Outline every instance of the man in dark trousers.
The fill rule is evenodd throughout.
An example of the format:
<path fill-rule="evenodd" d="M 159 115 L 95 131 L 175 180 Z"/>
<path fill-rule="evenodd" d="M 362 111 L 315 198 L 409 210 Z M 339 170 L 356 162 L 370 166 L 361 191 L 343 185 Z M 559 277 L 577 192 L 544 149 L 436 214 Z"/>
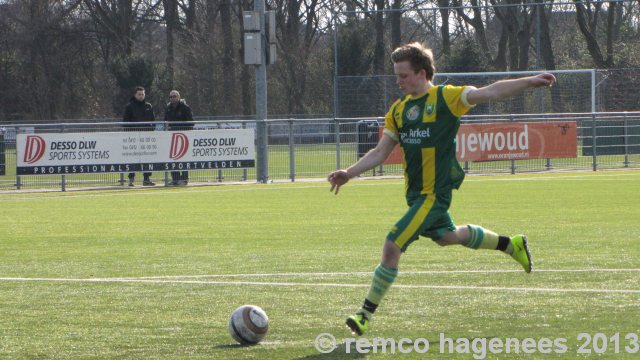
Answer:
<path fill-rule="evenodd" d="M 145 91 L 144 87 L 139 86 L 135 88 L 134 96 L 130 100 L 125 109 L 123 117 L 123 121 L 132 124 L 125 124 L 125 131 L 153 131 L 155 128 L 155 124 L 136 124 L 134 123 L 147 122 L 151 122 L 155 121 L 155 116 L 153 108 L 151 104 L 145 101 Z M 144 172 L 143 186 L 156 186 L 151 180 L 151 172 Z M 134 186 L 135 174 L 132 172 L 128 174 L 129 186 Z"/>
<path fill-rule="evenodd" d="M 173 131 L 188 130 L 192 130 L 194 125 L 193 122 L 192 110 L 180 96 L 179 92 L 175 90 L 171 90 L 169 97 L 169 102 L 166 107 L 164 118 L 168 125 L 168 130 Z M 174 171 L 171 173 L 172 179 L 172 185 L 181 185 L 183 186 L 188 184 L 188 171 Z"/>

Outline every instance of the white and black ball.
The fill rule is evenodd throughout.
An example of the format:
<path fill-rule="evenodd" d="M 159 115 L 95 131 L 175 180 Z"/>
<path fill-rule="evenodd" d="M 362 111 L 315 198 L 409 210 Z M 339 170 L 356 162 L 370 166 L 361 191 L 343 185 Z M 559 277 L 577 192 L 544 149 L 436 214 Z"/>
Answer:
<path fill-rule="evenodd" d="M 264 338 L 268 330 L 268 317 L 264 310 L 257 306 L 253 305 L 243 305 L 234 310 L 230 318 L 228 328 L 230 334 L 239 344 L 248 345 L 256 344 Z"/>

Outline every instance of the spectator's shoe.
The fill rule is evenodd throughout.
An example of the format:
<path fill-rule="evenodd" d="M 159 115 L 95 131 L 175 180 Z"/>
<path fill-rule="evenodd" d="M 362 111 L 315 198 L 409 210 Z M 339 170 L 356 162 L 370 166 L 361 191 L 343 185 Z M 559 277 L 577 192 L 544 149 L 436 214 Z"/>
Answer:
<path fill-rule="evenodd" d="M 178 181 L 174 180 L 170 182 L 169 185 L 173 186 L 177 186 L 178 185 Z"/>
<path fill-rule="evenodd" d="M 154 186 L 157 185 L 150 180 L 144 180 L 143 182 L 143 186 Z"/>
<path fill-rule="evenodd" d="M 135 187 L 134 182 L 133 180 L 129 180 L 128 185 L 128 186 L 133 187 L 134 185 Z"/>
<path fill-rule="evenodd" d="M 359 312 L 358 314 L 347 317 L 346 323 L 347 327 L 351 330 L 353 334 L 357 334 L 358 336 L 362 336 L 367 329 L 369 325 L 369 321 L 365 315 Z"/>
<path fill-rule="evenodd" d="M 533 268 L 533 264 L 532 259 L 527 243 L 527 237 L 524 235 L 516 235 L 511 238 L 511 243 L 513 247 L 513 253 L 510 255 L 523 266 L 525 272 L 530 273 Z"/>
<path fill-rule="evenodd" d="M 176 182 L 176 185 L 180 186 L 184 186 L 188 185 L 188 181 L 184 180 L 180 180 Z"/>

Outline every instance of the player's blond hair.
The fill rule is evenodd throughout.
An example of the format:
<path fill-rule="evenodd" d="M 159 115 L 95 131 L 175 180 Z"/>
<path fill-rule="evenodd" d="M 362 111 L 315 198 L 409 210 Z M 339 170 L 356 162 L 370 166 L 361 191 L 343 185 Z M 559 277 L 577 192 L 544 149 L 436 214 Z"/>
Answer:
<path fill-rule="evenodd" d="M 428 48 L 424 45 L 418 42 L 412 42 L 414 43 L 405 44 L 395 49 L 391 55 L 391 58 L 394 63 L 405 61 L 409 62 L 413 70 L 417 73 L 422 69 L 424 69 L 426 73 L 426 77 L 428 81 L 432 80 L 435 73 L 435 68 L 432 50 Z"/>

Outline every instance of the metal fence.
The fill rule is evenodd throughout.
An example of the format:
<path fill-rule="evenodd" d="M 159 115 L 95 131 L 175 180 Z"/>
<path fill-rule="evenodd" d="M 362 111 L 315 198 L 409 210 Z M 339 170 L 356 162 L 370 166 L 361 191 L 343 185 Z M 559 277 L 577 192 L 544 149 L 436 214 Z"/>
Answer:
<path fill-rule="evenodd" d="M 480 105 L 471 110 L 470 114 L 479 115 L 549 113 L 578 113 L 636 111 L 640 102 L 640 92 L 635 90 L 640 83 L 640 69 L 634 69 L 589 69 L 548 71 L 555 75 L 557 80 L 551 89 L 543 88 L 529 89 L 522 94 L 513 98 Z M 351 117 L 366 116 L 372 113 L 384 113 L 402 94 L 397 85 L 395 75 L 371 75 L 369 76 L 337 76 L 335 86 L 336 99 L 335 110 L 338 117 Z M 435 73 L 434 83 L 452 85 L 472 85 L 479 88 L 500 80 L 539 74 L 539 71 L 527 71 L 517 72 L 506 72 L 446 73 Z"/>
<path fill-rule="evenodd" d="M 383 124 L 383 118 L 318 118 L 314 119 L 271 119 L 266 121 L 268 132 L 268 179 L 275 181 L 294 181 L 305 178 L 323 178 L 331 171 L 349 166 L 377 143 L 379 126 Z M 528 114 L 463 116 L 462 123 L 530 122 L 577 121 L 577 158 L 514 160 L 463 163 L 464 169 L 470 174 L 541 172 L 548 171 L 640 168 L 640 112 L 617 113 Z M 123 124 L 117 122 L 87 123 L 41 124 L 7 124 L 0 128 L 0 190 L 56 190 L 124 187 L 127 183 L 125 174 L 113 173 L 66 175 L 36 175 L 16 176 L 16 132 L 39 133 L 80 133 L 120 131 Z M 255 169 L 198 170 L 190 171 L 190 184 L 199 185 L 256 181 Z M 197 121 L 194 129 L 255 128 L 256 120 L 217 120 L 213 121 Z M 372 176 L 403 175 L 402 165 L 381 165 L 364 175 Z M 152 179 L 160 185 L 170 186 L 170 174 L 166 172 L 153 172 Z M 155 131 L 164 131 L 165 123 L 157 122 Z"/>
<path fill-rule="evenodd" d="M 382 10 L 348 9 L 334 13 L 334 52 L 334 113 L 340 117 L 366 116 L 383 112 L 398 96 L 390 55 L 396 45 L 418 41 L 432 48 L 437 71 L 434 83 L 448 83 L 442 78 L 461 79 L 459 84 L 486 86 L 497 79 L 485 71 L 498 70 L 548 71 L 555 69 L 575 69 L 594 63 L 588 55 L 590 46 L 580 28 L 579 21 L 586 12 L 592 34 L 614 34 L 613 39 L 616 68 L 593 70 L 595 78 L 578 73 L 561 75 L 551 90 L 553 101 L 546 101 L 541 105 L 553 107 L 553 112 L 590 112 L 637 111 L 640 98 L 640 70 L 625 52 L 616 47 L 626 43 L 636 44 L 639 25 L 638 1 L 623 0 L 614 2 L 584 1 L 527 1 L 515 3 L 510 1 L 445 2 L 452 6 L 428 6 L 443 4 L 432 2 L 415 2 L 423 5 L 412 7 L 407 1 L 400 9 L 386 8 Z M 546 108 L 511 99 L 503 104 L 499 102 L 475 109 L 476 114 L 495 114 L 494 109 L 509 109 L 502 113 L 530 113 L 547 112 Z M 379 68 L 372 69 L 370 53 L 379 55 Z M 592 39 L 604 49 L 604 38 Z M 596 99 L 590 98 L 591 86 L 595 87 Z M 478 72 L 473 74 L 443 74 L 460 72 Z M 503 59 L 504 64 L 495 68 L 498 59 Z M 605 20 L 610 10 L 616 15 Z M 447 42 L 443 37 L 443 31 L 448 31 Z"/>

